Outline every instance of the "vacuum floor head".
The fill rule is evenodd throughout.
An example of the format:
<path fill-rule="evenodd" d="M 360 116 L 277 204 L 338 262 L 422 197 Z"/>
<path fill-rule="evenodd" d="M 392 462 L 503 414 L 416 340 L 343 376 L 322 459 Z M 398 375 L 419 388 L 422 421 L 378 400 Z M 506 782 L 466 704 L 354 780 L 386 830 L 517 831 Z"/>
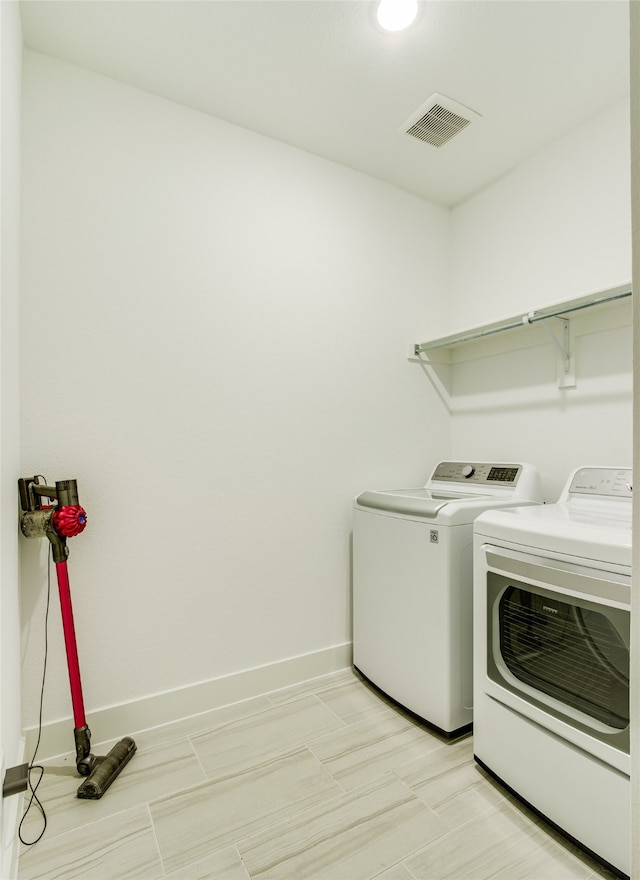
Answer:
<path fill-rule="evenodd" d="M 115 745 L 105 757 L 96 757 L 96 765 L 88 777 L 82 782 L 77 791 L 77 798 L 99 800 L 133 756 L 137 748 L 134 740 L 129 737 L 125 737 Z"/>

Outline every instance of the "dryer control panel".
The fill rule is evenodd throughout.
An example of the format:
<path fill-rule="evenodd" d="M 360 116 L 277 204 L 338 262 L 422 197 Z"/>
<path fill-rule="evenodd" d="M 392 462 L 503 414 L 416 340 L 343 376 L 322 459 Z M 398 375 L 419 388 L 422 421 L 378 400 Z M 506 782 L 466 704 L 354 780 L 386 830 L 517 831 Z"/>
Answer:
<path fill-rule="evenodd" d="M 632 498 L 633 481 L 631 468 L 589 467 L 577 469 L 572 478 L 568 491 L 571 496 L 575 494 L 621 498 Z"/>
<path fill-rule="evenodd" d="M 511 487 L 516 485 L 522 469 L 522 465 L 512 464 L 450 462 L 440 462 L 436 467 L 431 477 L 431 481 L 453 482 L 467 484 L 494 486 L 501 485 Z"/>

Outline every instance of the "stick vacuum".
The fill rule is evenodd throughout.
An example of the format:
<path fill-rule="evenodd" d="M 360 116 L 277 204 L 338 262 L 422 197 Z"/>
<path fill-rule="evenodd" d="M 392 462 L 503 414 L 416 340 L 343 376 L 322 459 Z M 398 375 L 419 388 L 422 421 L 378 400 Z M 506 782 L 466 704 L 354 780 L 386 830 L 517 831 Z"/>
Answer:
<path fill-rule="evenodd" d="M 28 538 L 47 537 L 51 544 L 57 575 L 74 719 L 74 729 L 77 772 L 85 778 L 77 792 L 77 798 L 97 800 L 101 798 L 135 753 L 136 745 L 133 739 L 125 737 L 113 747 L 107 755 L 102 757 L 91 754 L 90 733 L 85 717 L 67 565 L 68 549 L 66 541 L 84 530 L 87 519 L 85 510 L 79 504 L 76 479 L 56 482 L 54 487 L 45 485 L 36 477 L 18 480 L 22 512 L 21 531 Z"/>

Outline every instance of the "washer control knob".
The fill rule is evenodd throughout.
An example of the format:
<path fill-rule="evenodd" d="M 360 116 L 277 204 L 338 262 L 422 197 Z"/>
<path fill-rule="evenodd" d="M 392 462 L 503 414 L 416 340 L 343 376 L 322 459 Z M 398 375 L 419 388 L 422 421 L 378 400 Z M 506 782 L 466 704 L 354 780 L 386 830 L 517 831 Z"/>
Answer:
<path fill-rule="evenodd" d="M 468 478 L 472 477 L 475 472 L 475 468 L 471 465 L 467 465 L 463 467 L 461 472 L 463 477 Z"/>

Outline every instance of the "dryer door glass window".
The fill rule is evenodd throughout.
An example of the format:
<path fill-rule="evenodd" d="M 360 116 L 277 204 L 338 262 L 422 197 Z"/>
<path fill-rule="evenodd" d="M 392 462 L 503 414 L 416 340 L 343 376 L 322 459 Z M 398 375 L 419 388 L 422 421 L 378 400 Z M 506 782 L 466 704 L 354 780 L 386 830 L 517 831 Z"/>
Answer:
<path fill-rule="evenodd" d="M 623 729 L 629 724 L 629 651 L 609 619 L 602 613 L 556 599 L 549 599 L 515 586 L 509 586 L 500 599 L 500 634 L 501 654 L 508 668 L 516 678 L 613 728 Z"/>
<path fill-rule="evenodd" d="M 619 747 L 625 748 L 629 723 L 629 612 L 506 578 L 490 572 L 488 577 L 492 580 L 489 649 L 489 676 L 532 702 Z"/>

